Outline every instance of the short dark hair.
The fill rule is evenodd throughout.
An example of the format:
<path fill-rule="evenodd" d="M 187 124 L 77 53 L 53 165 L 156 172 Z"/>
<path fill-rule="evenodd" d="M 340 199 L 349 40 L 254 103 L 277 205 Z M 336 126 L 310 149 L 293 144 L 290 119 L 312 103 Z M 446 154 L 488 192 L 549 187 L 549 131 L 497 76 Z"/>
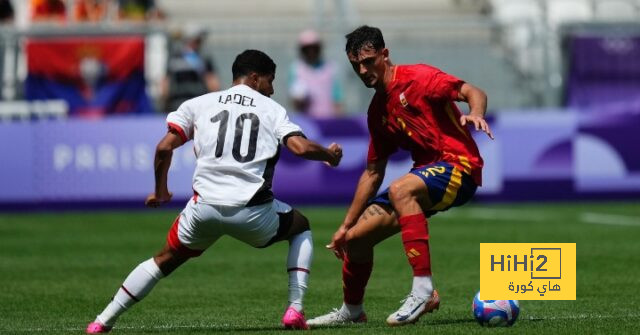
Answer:
<path fill-rule="evenodd" d="M 360 49 L 367 46 L 372 48 L 377 51 L 384 48 L 385 44 L 381 30 L 378 28 L 365 25 L 359 27 L 350 33 L 345 36 L 347 40 L 345 52 L 355 55 L 359 53 Z"/>
<path fill-rule="evenodd" d="M 245 50 L 237 56 L 232 66 L 233 80 L 253 72 L 263 75 L 275 74 L 276 65 L 272 59 L 268 55 L 261 51 L 257 50 Z"/>

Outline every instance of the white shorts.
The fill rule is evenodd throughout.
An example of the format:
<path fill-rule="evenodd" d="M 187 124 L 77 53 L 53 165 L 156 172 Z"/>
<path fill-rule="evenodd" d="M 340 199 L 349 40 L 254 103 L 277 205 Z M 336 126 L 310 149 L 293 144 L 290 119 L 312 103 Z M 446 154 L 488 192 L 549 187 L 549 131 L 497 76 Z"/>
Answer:
<path fill-rule="evenodd" d="M 265 247 L 274 242 L 273 239 L 287 232 L 278 229 L 288 229 L 292 219 L 292 207 L 285 203 L 277 200 L 265 204 L 248 207 L 234 207 L 214 205 L 198 202 L 195 196 L 188 203 L 174 223 L 167 236 L 167 241 L 170 247 L 175 250 L 180 250 L 194 257 L 199 255 L 223 235 L 227 235 L 255 247 Z M 281 228 L 281 220 L 288 221 Z"/>

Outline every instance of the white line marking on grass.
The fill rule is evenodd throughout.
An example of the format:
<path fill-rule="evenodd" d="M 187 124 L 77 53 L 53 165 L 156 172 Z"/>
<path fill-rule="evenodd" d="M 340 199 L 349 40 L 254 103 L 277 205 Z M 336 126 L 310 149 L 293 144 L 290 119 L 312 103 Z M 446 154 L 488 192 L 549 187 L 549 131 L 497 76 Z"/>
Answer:
<path fill-rule="evenodd" d="M 640 226 L 640 217 L 620 215 L 614 214 L 609 214 L 589 212 L 585 212 L 580 214 L 580 220 L 586 223 L 595 224 L 613 225 L 630 226 Z"/>
<path fill-rule="evenodd" d="M 61 331 L 68 332 L 83 331 L 87 328 L 27 328 L 23 329 L 0 329 L 0 331 L 22 332 L 28 333 L 33 332 L 42 332 L 46 331 L 48 332 L 57 331 Z"/>

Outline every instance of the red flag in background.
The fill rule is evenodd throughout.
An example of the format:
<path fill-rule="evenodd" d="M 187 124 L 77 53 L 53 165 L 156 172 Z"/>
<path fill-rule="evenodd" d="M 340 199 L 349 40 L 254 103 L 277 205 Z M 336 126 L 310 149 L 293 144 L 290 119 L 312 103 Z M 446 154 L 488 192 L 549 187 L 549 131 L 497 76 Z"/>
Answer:
<path fill-rule="evenodd" d="M 66 37 L 64 38 L 45 38 L 29 39 L 26 43 L 28 75 L 25 84 L 26 96 L 28 100 L 50 99 L 63 99 L 69 104 L 71 116 L 98 117 L 110 114 L 147 113 L 154 111 L 147 95 L 144 74 L 144 39 L 140 37 Z"/>

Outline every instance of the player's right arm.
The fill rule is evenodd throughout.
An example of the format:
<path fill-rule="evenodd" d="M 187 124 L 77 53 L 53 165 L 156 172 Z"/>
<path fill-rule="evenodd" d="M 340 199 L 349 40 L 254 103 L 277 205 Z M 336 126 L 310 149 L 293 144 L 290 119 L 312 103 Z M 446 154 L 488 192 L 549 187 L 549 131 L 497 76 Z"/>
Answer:
<path fill-rule="evenodd" d="M 171 201 L 172 194 L 168 190 L 167 182 L 168 176 L 168 172 L 171 162 L 173 150 L 179 147 L 193 138 L 194 128 L 194 123 L 193 102 L 190 100 L 181 105 L 176 111 L 172 112 L 167 115 L 167 123 L 169 130 L 165 136 L 160 141 L 156 147 L 155 157 L 154 159 L 155 191 L 148 196 L 144 204 L 149 207 L 157 207 Z"/>
<path fill-rule="evenodd" d="M 352 203 L 344 219 L 342 226 L 347 229 L 355 224 L 362 213 L 365 209 L 368 200 L 372 198 L 376 194 L 382 183 L 384 178 L 387 161 L 386 159 L 368 163 L 365 170 L 360 177 Z"/>
<path fill-rule="evenodd" d="M 145 201 L 145 205 L 149 207 L 158 207 L 170 201 L 172 196 L 168 189 L 167 183 L 168 177 L 168 173 L 171 163 L 173 150 L 181 146 L 184 142 L 180 134 L 174 128 L 170 128 L 168 133 L 162 138 L 156 147 L 154 162 L 155 186 L 155 192 L 150 194 Z"/>
<path fill-rule="evenodd" d="M 397 146 L 393 140 L 385 135 L 382 129 L 385 125 L 384 119 L 376 111 L 382 107 L 374 95 L 369 111 L 367 121 L 370 134 L 370 138 L 367 156 L 367 165 L 359 180 L 354 197 L 341 226 L 337 230 L 334 234 L 331 241 L 326 247 L 332 250 L 338 258 L 342 259 L 344 254 L 344 245 L 347 232 L 357 221 L 366 208 L 367 203 L 377 192 L 383 181 L 389 156 L 397 150 Z"/>
<path fill-rule="evenodd" d="M 287 136 L 285 142 L 286 147 L 295 155 L 309 160 L 323 161 L 328 163 L 332 167 L 338 166 L 339 163 L 342 157 L 342 149 L 340 145 L 333 143 L 327 148 L 326 148 L 319 144 L 308 139 L 301 135 L 295 135 L 291 136 Z"/>
<path fill-rule="evenodd" d="M 330 243 L 327 248 L 333 250 L 337 257 L 342 259 L 344 254 L 344 249 L 343 249 L 347 231 L 356 223 L 358 219 L 365 209 L 369 199 L 375 195 L 383 182 L 387 163 L 387 158 L 380 160 L 368 162 L 367 167 L 360 177 L 354 197 L 342 224 L 334 234 Z"/>

